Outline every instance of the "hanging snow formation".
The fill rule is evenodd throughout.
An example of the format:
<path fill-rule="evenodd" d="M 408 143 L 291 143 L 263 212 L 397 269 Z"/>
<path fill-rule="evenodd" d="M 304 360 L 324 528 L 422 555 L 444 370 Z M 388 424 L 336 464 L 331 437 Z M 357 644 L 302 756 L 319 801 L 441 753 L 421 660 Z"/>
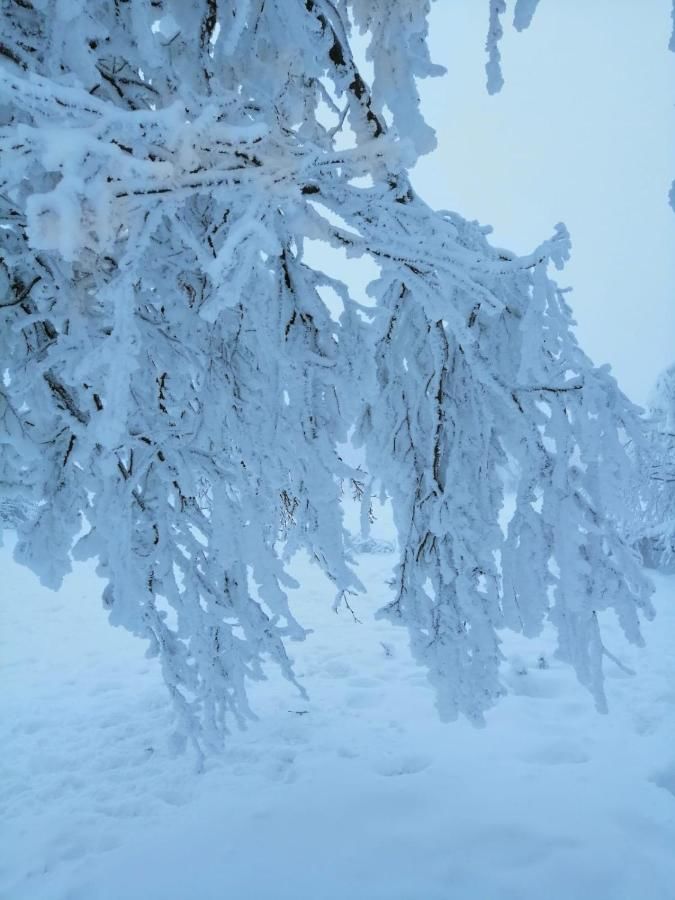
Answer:
<path fill-rule="evenodd" d="M 36 513 L 16 520 L 18 558 L 56 588 L 74 557 L 97 558 L 111 620 L 147 640 L 162 664 L 184 736 L 216 743 L 230 718 L 247 718 L 246 686 L 271 658 L 293 680 L 285 643 L 306 634 L 288 606 L 286 559 L 304 548 L 334 583 L 338 598 L 361 588 L 345 548 L 340 497 L 351 481 L 359 493 L 371 476 L 346 464 L 338 451 L 354 427 L 378 489 L 393 501 L 400 547 L 394 597 L 382 614 L 409 628 L 413 650 L 436 686 L 442 715 L 464 714 L 477 721 L 499 695 L 499 628 L 536 634 L 548 618 L 559 631 L 559 650 L 602 706 L 602 644 L 597 613 L 614 608 L 630 641 L 640 641 L 638 613 L 650 614 L 649 589 L 620 527 L 629 505 L 627 491 L 642 426 L 606 369 L 595 369 L 573 339 L 569 307 L 547 271 L 562 267 L 570 249 L 563 225 L 526 258 L 490 247 L 485 230 L 455 214 L 431 210 L 413 191 L 405 173 L 417 155 L 433 148 L 433 132 L 420 116 L 416 78 L 439 74 L 426 49 L 428 3 L 413 0 L 5 0 L 0 25 L 2 364 L 0 485 L 4 496 Z M 309 263 L 303 250 L 308 239 L 377 264 L 368 305 L 357 301 L 346 284 Z M 499 521 L 506 464 L 519 473 L 515 510 L 504 538 Z M 354 28 L 365 34 L 372 84 L 367 85 L 349 46 Z M 324 302 L 327 290 L 342 301 L 338 320 Z M 522 2 L 517 27 L 525 27 L 535 4 Z M 503 4 L 492 2 L 493 27 Z"/>

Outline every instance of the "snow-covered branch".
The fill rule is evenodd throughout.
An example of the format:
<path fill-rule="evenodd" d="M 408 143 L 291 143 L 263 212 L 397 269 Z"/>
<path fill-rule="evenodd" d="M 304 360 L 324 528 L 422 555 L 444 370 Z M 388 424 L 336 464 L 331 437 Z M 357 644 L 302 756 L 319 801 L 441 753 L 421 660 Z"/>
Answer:
<path fill-rule="evenodd" d="M 420 117 L 416 78 L 438 74 L 425 49 L 427 3 L 410 0 L 222 0 L 133 0 L 123 3 L 44 0 L 11 5 L 0 23 L 2 107 L 0 197 L 0 351 L 5 369 L 1 413 L 0 487 L 31 513 L 15 517 L 18 557 L 55 588 L 75 557 L 97 559 L 111 620 L 144 638 L 159 657 L 178 713 L 181 734 L 198 743 L 218 741 L 230 720 L 246 720 L 246 683 L 262 677 L 269 659 L 293 682 L 286 644 L 306 634 L 288 604 L 286 559 L 304 548 L 345 598 L 362 587 L 352 568 L 341 513 L 342 482 L 365 478 L 339 455 L 355 424 L 372 475 L 393 503 L 400 545 L 395 597 L 383 613 L 409 628 L 413 649 L 437 687 L 442 713 L 478 719 L 499 694 L 499 631 L 506 626 L 532 635 L 550 618 L 560 634 L 560 650 L 602 706 L 602 646 L 596 612 L 613 607 L 631 640 L 639 641 L 638 612 L 649 614 L 648 588 L 620 526 L 641 431 L 636 413 L 604 369 L 595 369 L 573 340 L 569 310 L 548 269 L 564 265 L 570 243 L 564 227 L 522 259 L 489 244 L 482 229 L 455 214 L 433 211 L 411 188 L 406 169 L 433 145 L 433 133 Z M 309 239 L 375 262 L 379 274 L 369 287 L 372 305 L 359 304 L 345 282 L 311 264 L 304 248 Z M 349 47 L 353 25 L 365 34 L 375 79 L 369 88 Z M 503 471 L 508 463 L 519 473 L 515 513 L 502 533 Z M 516 27 L 526 27 L 535 3 L 516 6 Z M 339 299 L 340 315 L 326 304 L 327 290 Z M 494 3 L 493 41 L 502 5 Z"/>

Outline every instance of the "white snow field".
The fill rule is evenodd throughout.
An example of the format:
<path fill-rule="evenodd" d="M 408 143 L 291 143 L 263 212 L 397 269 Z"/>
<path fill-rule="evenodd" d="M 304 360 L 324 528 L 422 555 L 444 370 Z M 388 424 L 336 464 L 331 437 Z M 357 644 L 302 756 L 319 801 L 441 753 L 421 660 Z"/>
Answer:
<path fill-rule="evenodd" d="M 369 593 L 352 602 L 358 623 L 347 610 L 332 612 L 330 587 L 312 566 L 300 560 L 295 567 L 305 586 L 293 596 L 300 620 L 314 630 L 305 643 L 293 645 L 298 673 L 311 698 L 305 701 L 275 674 L 251 693 L 260 720 L 230 735 L 225 753 L 196 774 L 192 756 L 169 753 L 170 707 L 155 661 L 144 660 L 142 643 L 108 624 L 99 600 L 100 584 L 92 569 L 79 565 L 58 594 L 43 589 L 30 573 L 14 564 L 6 547 L 1 557 L 5 597 L 1 609 L 1 783 L 0 897 L 4 900 L 474 900 L 667 900 L 675 899 L 675 581 L 657 578 L 657 620 L 645 626 L 646 650 L 626 647 L 617 628 L 608 623 L 607 646 L 638 673 L 632 678 L 610 660 L 605 663 L 610 714 L 599 715 L 570 672 L 555 661 L 551 636 L 530 642 L 505 636 L 504 682 L 511 693 L 488 715 L 486 728 L 439 721 L 424 673 L 410 659 L 404 631 L 372 618 L 385 599 L 393 554 L 362 554 L 357 560 Z"/>

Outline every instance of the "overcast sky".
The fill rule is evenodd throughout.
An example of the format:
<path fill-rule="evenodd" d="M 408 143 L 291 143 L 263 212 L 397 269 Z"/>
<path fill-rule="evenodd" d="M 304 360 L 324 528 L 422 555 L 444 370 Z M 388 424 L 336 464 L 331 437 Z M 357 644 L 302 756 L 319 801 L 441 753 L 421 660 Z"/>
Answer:
<path fill-rule="evenodd" d="M 673 118 L 675 55 L 666 50 L 671 26 L 669 0 L 541 0 L 530 29 L 519 34 L 511 28 L 513 2 L 509 3 L 501 54 L 505 85 L 500 95 L 486 95 L 483 48 L 487 23 L 487 3 L 482 0 L 440 0 L 432 6 L 431 33 L 432 59 L 448 67 L 448 75 L 421 84 L 425 117 L 437 130 L 439 149 L 419 163 L 413 177 L 417 191 L 435 207 L 450 209 L 494 227 L 494 243 L 524 253 L 550 235 L 556 222 L 564 221 L 573 236 L 573 260 L 557 280 L 575 291 L 568 296 L 577 317 L 579 341 L 597 363 L 610 362 L 623 389 L 637 402 L 645 402 L 658 371 L 675 361 L 675 215 L 668 205 L 667 194 L 675 172 L 675 127 Z"/>

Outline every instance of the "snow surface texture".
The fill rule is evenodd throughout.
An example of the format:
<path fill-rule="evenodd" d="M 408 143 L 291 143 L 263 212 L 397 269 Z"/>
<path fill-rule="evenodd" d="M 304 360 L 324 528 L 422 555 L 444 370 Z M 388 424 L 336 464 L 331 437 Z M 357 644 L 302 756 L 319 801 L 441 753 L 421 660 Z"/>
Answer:
<path fill-rule="evenodd" d="M 646 626 L 647 650 L 626 646 L 613 622 L 606 623 L 609 646 L 638 674 L 632 678 L 610 661 L 606 666 L 610 715 L 600 716 L 570 670 L 553 659 L 551 633 L 531 642 L 509 635 L 502 675 L 511 695 L 487 715 L 488 728 L 477 730 L 464 721 L 441 724 L 423 671 L 411 660 L 404 632 L 372 616 L 385 600 L 394 555 L 381 552 L 359 556 L 359 574 L 370 591 L 353 602 L 354 614 L 331 611 L 332 587 L 316 567 L 297 559 L 293 571 L 306 588 L 292 593 L 291 602 L 314 632 L 296 648 L 296 672 L 311 699 L 301 700 L 286 681 L 276 677 L 252 690 L 252 702 L 261 719 L 229 737 L 223 759 L 210 760 L 203 775 L 195 774 L 191 755 L 171 756 L 166 748 L 172 713 L 157 661 L 143 659 L 143 645 L 122 629 L 111 629 L 97 601 L 101 587 L 91 568 L 80 564 L 57 595 L 40 587 L 32 573 L 13 564 L 7 549 L 1 551 L 6 593 L 0 629 L 2 732 L 0 899 L 5 900 L 217 900 L 489 900 L 671 900 L 675 890 L 675 686 L 671 651 L 675 622 L 672 580 L 656 577 L 658 622 Z"/>

